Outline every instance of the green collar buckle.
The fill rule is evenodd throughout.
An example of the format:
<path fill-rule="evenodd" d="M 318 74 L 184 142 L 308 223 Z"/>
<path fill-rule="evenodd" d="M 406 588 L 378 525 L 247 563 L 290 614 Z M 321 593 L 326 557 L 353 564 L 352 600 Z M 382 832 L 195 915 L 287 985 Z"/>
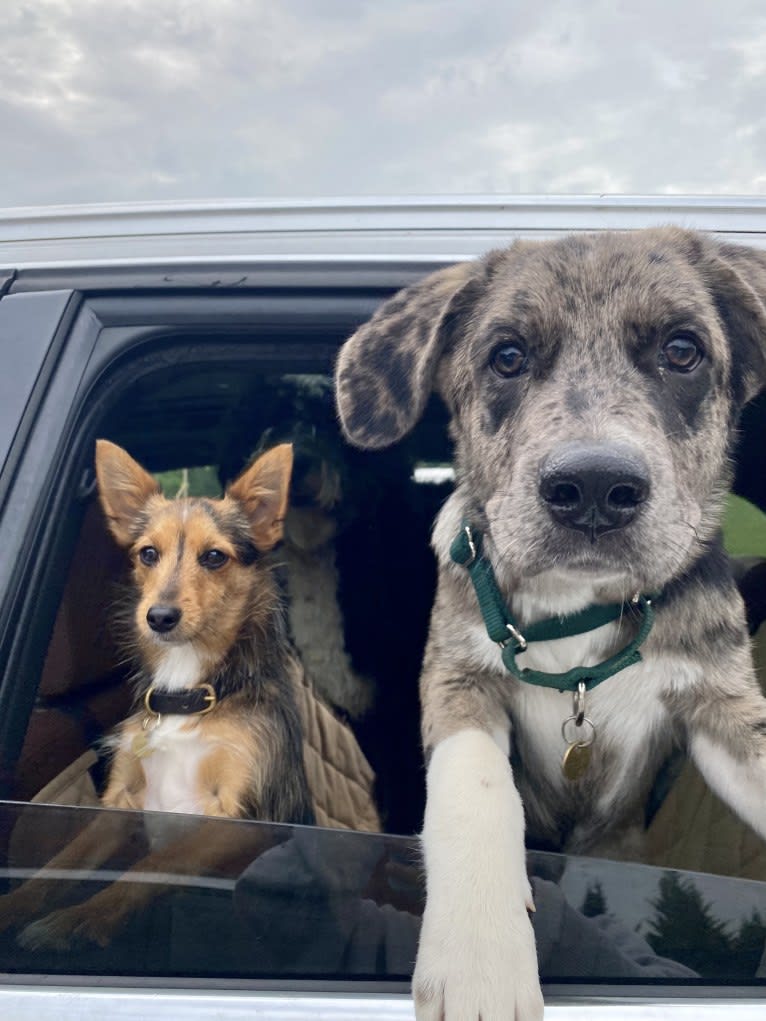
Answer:
<path fill-rule="evenodd" d="M 591 606 L 572 615 L 541 620 L 521 630 L 512 617 L 499 590 L 491 564 L 482 555 L 482 534 L 463 521 L 461 530 L 451 544 L 450 555 L 453 561 L 467 569 L 475 590 L 489 638 L 501 647 L 503 665 L 519 680 L 535 685 L 573 692 L 583 683 L 587 691 L 628 667 L 641 661 L 640 647 L 650 632 L 654 622 L 652 597 L 640 594 L 623 603 Z M 640 623 L 635 637 L 622 649 L 601 663 L 588 667 L 575 667 L 563 673 L 549 673 L 519 667 L 516 657 L 525 651 L 530 642 L 551 641 L 586 633 L 626 616 L 634 619 L 640 614 Z"/>

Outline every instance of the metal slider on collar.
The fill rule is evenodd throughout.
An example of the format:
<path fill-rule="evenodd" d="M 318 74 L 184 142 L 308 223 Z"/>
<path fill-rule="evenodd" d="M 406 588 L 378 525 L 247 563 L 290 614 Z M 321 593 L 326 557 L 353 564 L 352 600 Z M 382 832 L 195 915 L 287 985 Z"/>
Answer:
<path fill-rule="evenodd" d="M 522 652 L 526 650 L 528 645 L 527 641 L 521 632 L 510 623 L 506 621 L 505 625 L 512 638 L 516 643 L 518 647 L 517 651 Z M 509 643 L 510 639 L 506 639 L 497 643 L 501 649 L 505 649 Z"/>
<path fill-rule="evenodd" d="M 470 567 L 477 559 L 477 549 L 475 544 L 470 526 L 466 523 L 464 526 L 464 530 L 471 555 L 471 558 L 463 564 L 466 568 Z"/>

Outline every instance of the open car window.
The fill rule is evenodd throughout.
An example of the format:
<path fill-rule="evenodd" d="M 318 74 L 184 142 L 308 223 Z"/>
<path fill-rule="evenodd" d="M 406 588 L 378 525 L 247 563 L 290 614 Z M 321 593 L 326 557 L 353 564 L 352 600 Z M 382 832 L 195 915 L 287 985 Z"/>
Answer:
<path fill-rule="evenodd" d="M 16 802 L 0 809 L 3 897 L 0 901 L 0 969 L 15 982 L 38 976 L 210 981 L 355 984 L 374 982 L 404 993 L 410 986 L 424 894 L 417 838 L 151 813 L 144 815 L 88 807 L 103 788 L 106 762 L 95 754 L 105 734 L 131 710 L 129 670 L 107 627 L 113 582 L 123 576 L 126 563 L 106 532 L 92 483 L 93 439 L 102 435 L 120 444 L 161 478 L 166 493 L 212 493 L 234 477 L 254 451 L 294 433 L 337 462 L 342 498 L 336 509 L 336 563 L 340 578 L 345 651 L 361 676 L 374 680 L 378 696 L 371 711 L 348 724 L 376 775 L 375 795 L 383 830 L 415 834 L 422 822 L 424 775 L 418 733 L 417 681 L 435 580 L 429 537 L 431 522 L 454 482 L 442 408 L 432 404 L 408 442 L 384 452 L 359 452 L 341 443 L 329 385 L 332 355 L 355 321 L 371 311 L 328 301 L 327 324 L 310 308 L 296 326 L 283 309 L 259 325 L 257 305 L 233 313 L 225 298 L 176 301 L 169 312 L 160 297 L 145 308 L 136 297 L 137 312 L 121 306 L 114 315 L 120 362 L 105 379 L 88 380 L 90 408 L 70 431 L 48 427 L 47 436 L 69 435 L 68 471 L 57 469 L 52 487 L 70 487 L 60 513 L 44 517 L 53 538 L 18 562 L 23 572 L 35 558 L 59 571 L 60 603 L 49 585 L 16 630 L 38 651 L 13 671 L 11 690 L 27 689 L 31 711 L 13 716 L 20 748 L 8 791 Z M 766 929 L 766 867 L 762 845 L 732 818 L 718 816 L 698 778 L 669 771 L 651 797 L 652 864 L 626 864 L 530 851 L 528 859 L 537 910 L 534 921 L 543 980 L 587 993 L 597 988 L 681 990 L 681 996 L 714 986 L 742 986 L 759 999 Z M 82 854 L 56 861 L 92 826 L 111 851 L 98 866 Z M 761 531 L 740 513 L 730 522 L 738 556 L 758 554 Z M 154 339 L 130 350 L 128 334 L 134 322 L 144 329 L 154 314 L 163 322 Z M 83 757 L 90 790 L 80 805 L 66 780 Z M 295 505 L 306 506 L 311 459 L 297 459 Z M 29 882 L 42 883 L 40 903 L 32 910 L 15 896 Z M 755 501 L 759 475 L 750 468 L 740 490 Z M 757 461 L 756 429 L 745 435 Z"/>

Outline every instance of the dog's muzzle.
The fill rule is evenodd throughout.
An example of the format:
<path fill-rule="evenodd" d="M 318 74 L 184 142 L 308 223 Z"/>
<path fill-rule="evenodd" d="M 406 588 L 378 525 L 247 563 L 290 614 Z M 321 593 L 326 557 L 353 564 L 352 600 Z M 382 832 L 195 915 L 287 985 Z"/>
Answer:
<path fill-rule="evenodd" d="M 624 528 L 631 523 L 650 492 L 649 467 L 640 452 L 625 444 L 572 442 L 558 446 L 544 460 L 541 467 L 539 485 L 540 496 L 554 520 L 564 526 L 584 533 L 594 541 L 603 534 Z"/>

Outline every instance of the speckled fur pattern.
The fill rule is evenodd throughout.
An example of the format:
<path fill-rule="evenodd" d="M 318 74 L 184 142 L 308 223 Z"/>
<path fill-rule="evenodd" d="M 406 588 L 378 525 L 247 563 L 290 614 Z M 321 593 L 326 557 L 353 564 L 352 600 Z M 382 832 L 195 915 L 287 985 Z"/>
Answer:
<path fill-rule="evenodd" d="M 339 416 L 348 439 L 365 448 L 385 447 L 409 432 L 435 390 L 449 409 L 457 486 L 438 516 L 432 537 L 440 574 L 421 678 L 422 734 L 429 765 L 424 845 L 429 897 L 414 982 L 417 1018 L 465 1021 L 541 1018 L 542 1000 L 530 964 L 525 878 L 519 856 L 525 823 L 511 821 L 495 841 L 490 821 L 504 798 L 522 798 L 528 838 L 540 846 L 580 852 L 638 852 L 644 805 L 659 767 L 675 746 L 689 750 L 711 786 L 766 838 L 766 707 L 752 667 L 742 603 L 720 544 L 720 518 L 731 475 L 730 455 L 740 408 L 762 388 L 766 374 L 766 255 L 684 230 L 667 228 L 624 234 L 575 236 L 547 243 L 524 242 L 433 274 L 391 298 L 341 349 L 336 375 Z M 449 546 L 465 518 L 479 528 L 503 595 L 522 625 L 597 603 L 621 601 L 636 592 L 662 592 L 641 662 L 607 681 L 588 696 L 587 710 L 598 731 L 590 767 L 578 783 L 561 777 L 562 721 L 571 713 L 571 697 L 512 679 L 485 631 L 467 573 L 449 560 Z M 650 469 L 650 494 L 632 524 L 597 538 L 561 526 L 540 497 L 540 468 L 550 451 L 571 440 L 639 449 Z M 636 625 L 627 617 L 584 636 L 532 645 L 519 664 L 552 672 L 600 662 L 626 643 Z M 664 343 L 679 332 L 695 335 L 705 356 L 689 373 L 671 372 L 663 359 Z M 517 377 L 503 379 L 491 369 L 491 353 L 506 342 L 523 346 L 528 369 Z M 443 778 L 468 770 L 474 779 L 452 795 Z M 493 919 L 492 906 L 503 890 L 511 900 L 508 912 Z M 521 962 L 511 982 L 491 977 L 514 960 Z M 492 862 L 483 861 L 482 840 L 494 841 Z M 495 760 L 497 752 L 511 757 L 507 776 Z"/>

